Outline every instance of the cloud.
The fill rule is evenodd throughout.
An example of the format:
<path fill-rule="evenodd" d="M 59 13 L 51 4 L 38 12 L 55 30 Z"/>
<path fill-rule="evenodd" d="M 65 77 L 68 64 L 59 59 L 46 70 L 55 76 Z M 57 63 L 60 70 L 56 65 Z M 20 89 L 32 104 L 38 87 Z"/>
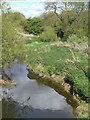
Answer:
<path fill-rule="evenodd" d="M 31 9 L 38 10 L 43 10 L 44 9 L 44 5 L 40 3 L 36 3 L 38 4 L 33 4 L 31 7 Z"/>
<path fill-rule="evenodd" d="M 27 6 L 28 5 L 22 6 L 17 6 L 11 5 L 11 10 L 18 12 L 19 12 L 25 15 L 25 17 L 29 18 L 27 17 L 33 17 L 38 16 L 44 12 L 44 4 L 40 3 L 34 3 L 32 4 L 31 4 Z"/>
<path fill-rule="evenodd" d="M 38 16 L 44 12 L 41 11 L 30 10 L 24 14 L 26 14 L 26 17 L 34 17 Z"/>

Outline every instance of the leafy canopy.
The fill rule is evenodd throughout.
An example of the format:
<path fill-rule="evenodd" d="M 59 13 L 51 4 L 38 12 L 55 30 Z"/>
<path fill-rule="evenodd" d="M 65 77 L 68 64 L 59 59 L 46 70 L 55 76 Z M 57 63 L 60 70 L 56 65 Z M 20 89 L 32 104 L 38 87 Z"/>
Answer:
<path fill-rule="evenodd" d="M 40 33 L 41 27 L 41 22 L 40 18 L 36 17 L 33 18 L 29 17 L 31 18 L 26 19 L 26 23 L 24 25 L 25 30 L 28 32 L 30 33 L 28 34 L 32 34 L 36 35 Z"/>
<path fill-rule="evenodd" d="M 24 48 L 23 45 L 24 47 L 24 42 L 23 37 L 19 34 L 17 32 L 14 25 L 11 21 L 12 21 L 10 15 L 14 16 L 14 13 L 10 12 L 11 13 L 7 13 L 9 12 L 5 13 L 3 11 L 2 16 L 2 66 L 3 68 L 7 66 L 9 67 L 10 63 L 16 59 L 16 58 L 22 60 L 25 58 L 24 52 Z"/>

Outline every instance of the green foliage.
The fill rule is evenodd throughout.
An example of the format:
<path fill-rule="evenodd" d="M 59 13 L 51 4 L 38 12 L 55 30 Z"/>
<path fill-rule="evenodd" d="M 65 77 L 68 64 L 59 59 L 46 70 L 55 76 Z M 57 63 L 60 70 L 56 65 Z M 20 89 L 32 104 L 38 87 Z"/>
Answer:
<path fill-rule="evenodd" d="M 61 37 L 65 37 L 66 38 L 71 34 L 73 33 L 72 23 L 75 16 L 76 15 L 72 12 L 74 11 L 64 11 L 59 15 L 60 19 L 56 22 L 56 28 L 57 32 L 60 36 Z"/>
<path fill-rule="evenodd" d="M 11 21 L 11 18 L 7 17 L 9 16 L 7 15 L 11 13 L 4 14 L 3 12 L 2 17 L 2 62 L 3 68 L 7 66 L 9 67 L 10 63 L 15 59 L 16 59 L 16 58 L 21 60 L 25 59 L 24 48 L 23 50 L 24 46 L 24 42 L 23 38 L 20 34 L 19 35 L 15 29 L 14 25 Z"/>
<path fill-rule="evenodd" d="M 3 2 L 1 6 L 2 12 L 2 14 L 6 15 L 8 21 L 9 20 L 12 24 L 13 22 L 13 26 L 17 29 L 20 28 L 24 23 L 25 25 L 25 20 L 26 20 L 24 15 L 19 12 L 14 12 L 14 14 L 11 10 L 11 7 L 8 5 L 10 4 L 8 4 L 4 2 Z M 7 15 L 7 13 L 8 13 L 8 14 Z"/>
<path fill-rule="evenodd" d="M 12 23 L 16 30 L 20 32 L 23 32 L 24 30 L 23 23 L 24 25 L 26 21 L 24 20 L 26 20 L 24 15 L 18 12 L 13 12 L 15 13 L 10 12 L 5 16 L 7 16 L 7 20 Z"/>
<path fill-rule="evenodd" d="M 26 20 L 26 21 L 24 25 L 24 29 L 28 32 L 30 33 L 28 34 L 32 34 L 36 35 L 40 33 L 41 31 L 41 22 L 40 18 L 36 17 L 32 18 L 31 17 L 27 19 Z"/>
<path fill-rule="evenodd" d="M 82 119 L 80 118 L 84 119 L 84 118 L 88 120 L 90 119 L 88 108 L 89 108 L 88 104 L 84 101 L 83 101 L 80 106 L 80 108 L 81 106 L 84 110 L 80 116 L 79 115 L 78 119 Z"/>
<path fill-rule="evenodd" d="M 67 42 L 67 38 L 61 38 L 60 41 L 65 42 Z"/>
<path fill-rule="evenodd" d="M 44 20 L 42 21 L 45 21 L 42 25 L 46 26 L 43 24 L 46 23 L 46 25 L 49 25 L 55 28 L 56 31 L 58 36 L 62 38 L 63 37 L 67 38 L 69 36 L 72 34 L 76 34 L 78 37 L 87 36 L 88 36 L 88 3 L 82 2 L 62 2 L 62 4 L 61 4 L 58 2 L 54 2 L 49 3 L 46 3 L 46 7 L 45 5 L 46 10 L 52 10 L 55 12 L 50 12 L 47 14 L 45 15 L 47 16 L 43 15 L 44 17 L 43 16 Z M 61 10 L 59 11 L 61 11 L 59 15 L 57 12 L 57 11 Z"/>
<path fill-rule="evenodd" d="M 38 52 L 33 52 L 32 50 L 32 53 L 30 55 L 29 61 L 31 65 L 33 65 L 34 68 L 35 63 L 39 63 L 37 64 L 41 63 L 44 67 L 45 69 L 48 73 L 49 74 L 54 74 L 52 73 L 56 74 L 60 74 L 60 72 L 64 72 L 65 70 L 65 62 L 64 64 L 63 59 L 65 61 L 67 58 L 72 59 L 72 56 L 68 48 L 58 48 L 55 46 L 50 47 L 50 46 L 46 48 L 42 48 L 39 50 L 38 48 Z M 47 51 L 46 53 L 44 49 L 47 49 Z M 63 52 L 65 55 L 66 56 L 63 56 Z M 48 52 L 49 47 L 50 49 Z M 45 46 L 45 44 L 42 45 Z M 37 55 L 38 53 L 38 57 Z"/>
<path fill-rule="evenodd" d="M 77 69 L 69 69 L 68 72 L 68 79 L 67 77 L 65 81 L 72 85 L 73 87 L 73 92 L 79 94 L 81 98 L 87 101 L 88 103 L 90 99 L 89 94 L 89 81 L 87 77 L 85 75 L 83 71 L 79 68 Z"/>
<path fill-rule="evenodd" d="M 72 26 L 73 30 L 73 34 L 74 32 L 78 37 L 87 36 L 88 38 L 88 10 L 83 10 L 73 23 Z"/>
<path fill-rule="evenodd" d="M 4 2 L 3 1 L 1 5 L 0 3 L 0 8 L 1 8 L 3 15 L 5 13 L 9 13 L 11 8 L 8 3 Z"/>
<path fill-rule="evenodd" d="M 52 28 L 48 26 L 49 27 L 45 27 L 44 30 L 45 31 L 40 34 L 40 39 L 43 41 L 48 42 L 53 41 L 57 41 L 57 36 L 53 28 Z"/>
<path fill-rule="evenodd" d="M 72 44 L 76 42 L 76 43 L 80 44 L 83 43 L 88 42 L 88 37 L 87 36 L 83 36 L 80 38 L 81 37 L 77 37 L 77 35 L 73 34 L 69 36 L 67 41 L 69 42 L 67 43 L 72 43 Z"/>
<path fill-rule="evenodd" d="M 20 26 L 21 24 L 22 26 L 25 21 L 25 16 L 22 14 L 18 12 L 16 12 L 12 13 L 12 15 L 11 22 L 15 24 L 17 27 L 19 25 Z M 9 17 L 11 17 L 10 15 Z"/>
<path fill-rule="evenodd" d="M 42 30 L 43 30 L 45 26 L 49 26 L 54 28 L 54 25 L 55 27 L 57 20 L 58 22 L 58 18 L 53 12 L 49 12 L 47 13 L 45 15 L 45 13 L 40 16 L 41 20 L 41 22 Z"/>
<path fill-rule="evenodd" d="M 60 37 L 65 37 L 66 38 L 71 35 L 74 34 L 75 34 L 79 37 L 86 36 L 88 36 L 88 11 L 87 10 L 83 10 L 80 14 L 76 15 L 77 14 L 72 11 L 65 11 L 61 12 L 60 16 L 59 14 L 60 19 L 56 22 L 56 28 L 55 26 L 57 33 L 58 33 Z"/>

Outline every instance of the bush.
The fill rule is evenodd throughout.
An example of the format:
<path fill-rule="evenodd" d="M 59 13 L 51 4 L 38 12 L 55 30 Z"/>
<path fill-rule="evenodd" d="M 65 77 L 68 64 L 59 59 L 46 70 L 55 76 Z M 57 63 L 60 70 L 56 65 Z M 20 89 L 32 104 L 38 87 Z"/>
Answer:
<path fill-rule="evenodd" d="M 72 44 L 76 42 L 76 43 L 80 44 L 84 42 L 88 42 L 88 37 L 87 36 L 83 36 L 80 38 L 76 36 L 78 35 L 73 34 L 69 36 L 67 41 L 70 43 L 72 43 Z"/>
<path fill-rule="evenodd" d="M 79 94 L 81 98 L 87 101 L 88 103 L 90 98 L 89 95 L 89 82 L 88 77 L 86 77 L 83 71 L 79 69 L 75 69 L 77 70 L 73 69 L 69 70 L 71 69 L 68 70 L 68 75 L 66 76 L 65 81 L 73 86 L 73 92 Z"/>
<path fill-rule="evenodd" d="M 53 28 L 49 27 L 47 27 L 43 30 L 45 31 L 40 34 L 40 39 L 45 42 L 45 41 L 48 42 L 53 41 L 57 41 L 57 36 Z"/>
<path fill-rule="evenodd" d="M 40 18 L 36 17 L 31 18 L 31 17 L 25 20 L 27 21 L 24 22 L 24 26 L 25 32 L 26 30 L 29 34 L 33 34 L 36 35 L 40 34 L 41 30 L 41 22 Z"/>

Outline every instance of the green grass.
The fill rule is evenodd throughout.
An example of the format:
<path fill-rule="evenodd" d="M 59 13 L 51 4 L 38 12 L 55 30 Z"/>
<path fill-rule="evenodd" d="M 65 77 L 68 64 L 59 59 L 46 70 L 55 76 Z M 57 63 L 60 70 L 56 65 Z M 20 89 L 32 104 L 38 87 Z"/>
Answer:
<path fill-rule="evenodd" d="M 56 43 L 55 41 L 51 42 L 42 42 L 39 37 L 30 37 L 32 38 L 28 37 L 26 41 L 25 48 L 26 49 L 30 50 L 31 51 L 35 49 L 39 49 L 40 47 L 40 49 L 45 47 L 43 46 L 49 46 L 52 42 L 53 44 Z"/>
<path fill-rule="evenodd" d="M 87 101 L 89 101 L 88 87 L 88 83 L 89 83 L 88 77 L 86 77 L 82 69 L 85 69 L 87 73 L 88 65 L 87 56 L 85 52 L 84 51 L 80 51 L 72 49 L 72 53 L 70 49 L 71 48 L 65 47 L 57 47 L 57 45 L 53 45 L 56 43 L 54 42 L 41 42 L 39 38 L 35 38 L 31 39 L 32 42 L 25 45 L 25 49 L 29 49 L 27 50 L 31 51 L 28 57 L 28 59 L 27 63 L 31 65 L 34 71 L 36 71 L 44 75 L 50 76 L 54 74 L 61 76 L 59 77 L 66 76 L 65 81 L 72 85 L 73 87 L 72 93 L 78 93 L 81 97 L 83 99 Z M 38 42 L 38 44 L 36 43 L 34 42 Z M 63 43 L 62 43 L 63 45 L 65 44 Z M 74 59 L 75 57 L 76 61 Z M 36 51 L 34 50 L 37 49 Z"/>
<path fill-rule="evenodd" d="M 79 119 L 84 118 L 88 120 L 90 119 L 88 108 L 89 109 L 88 103 L 87 105 L 85 101 L 83 101 L 80 106 L 83 110 L 82 114 L 78 117 L 81 118 Z"/>

